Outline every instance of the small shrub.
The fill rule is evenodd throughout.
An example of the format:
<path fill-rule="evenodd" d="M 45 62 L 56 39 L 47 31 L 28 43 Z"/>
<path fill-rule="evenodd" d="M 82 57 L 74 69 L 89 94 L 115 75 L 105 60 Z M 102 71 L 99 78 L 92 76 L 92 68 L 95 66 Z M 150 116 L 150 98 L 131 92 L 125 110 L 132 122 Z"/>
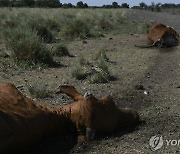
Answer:
<path fill-rule="evenodd" d="M 27 29 L 23 29 L 19 27 L 17 28 L 5 30 L 4 35 L 6 39 L 5 44 L 6 42 L 6 47 L 10 49 L 12 52 L 12 56 L 16 62 L 26 62 L 30 64 L 30 65 L 39 63 L 50 64 L 51 64 L 53 60 L 52 56 L 49 51 L 40 41 L 34 31 Z"/>
<path fill-rule="evenodd" d="M 79 64 L 82 66 L 88 65 L 89 63 L 81 54 L 79 57 Z"/>
<path fill-rule="evenodd" d="M 49 26 L 47 22 L 44 18 L 37 16 L 39 17 L 34 17 L 34 19 L 31 18 L 33 17 L 29 17 L 29 20 L 27 21 L 27 25 L 29 29 L 31 29 L 36 32 L 36 33 L 40 40 L 44 43 L 51 43 L 53 40 L 53 35 L 51 31 L 50 30 Z"/>
<path fill-rule="evenodd" d="M 48 50 L 40 43 L 36 40 L 21 40 L 16 43 L 17 44 L 12 44 L 12 49 L 14 52 L 13 56 L 15 60 L 15 61 L 19 62 L 24 61 L 30 64 L 35 64 L 40 63 L 51 64 L 53 60 Z"/>
<path fill-rule="evenodd" d="M 77 67 L 73 69 L 72 73 L 72 77 L 73 77 L 78 80 L 84 80 L 86 78 L 87 74 L 84 72 L 83 71 L 81 68 Z"/>
<path fill-rule="evenodd" d="M 78 19 L 73 19 L 75 20 L 70 20 L 67 24 L 62 31 L 62 35 L 67 38 L 72 39 L 77 38 L 81 38 L 81 39 L 86 37 L 90 37 L 91 36 L 90 33 L 90 29 L 87 24 L 87 23 L 83 21 Z"/>
<path fill-rule="evenodd" d="M 37 27 L 36 31 L 37 29 L 37 34 L 42 41 L 42 42 L 47 43 L 51 43 L 53 39 L 53 36 L 50 30 L 44 26 L 41 26 Z"/>
<path fill-rule="evenodd" d="M 60 29 L 60 27 L 58 23 L 57 19 L 49 19 L 51 18 L 45 20 L 45 25 L 47 25 L 49 29 L 55 31 L 59 31 Z"/>
<path fill-rule="evenodd" d="M 101 58 L 98 62 L 98 64 L 97 68 L 94 68 L 94 72 L 92 76 L 91 75 L 90 83 L 107 83 L 110 79 L 110 75 L 108 69 L 108 67 L 106 63 L 105 59 Z"/>
<path fill-rule="evenodd" d="M 101 70 L 103 72 L 106 74 L 110 74 L 109 73 L 108 67 L 104 58 L 101 58 L 98 62 L 98 66 Z"/>
<path fill-rule="evenodd" d="M 1 22 L 0 26 L 2 26 L 4 28 L 14 28 L 12 27 L 16 26 L 17 22 L 16 19 L 12 18 L 14 17 L 8 17 L 10 18 L 5 18 L 3 21 L 1 18 Z"/>
<path fill-rule="evenodd" d="M 107 83 L 109 80 L 109 75 L 105 74 L 104 74 L 101 72 L 97 72 L 95 73 L 91 76 L 90 83 L 94 84 L 95 83 Z"/>
<path fill-rule="evenodd" d="M 100 17 L 99 23 L 100 29 L 105 30 L 112 30 L 113 28 L 112 23 L 108 18 L 102 17 L 101 19 Z"/>
<path fill-rule="evenodd" d="M 9 58 L 11 56 L 11 52 L 9 52 L 4 49 L 2 51 L 0 48 L 0 57 L 7 58 Z"/>
<path fill-rule="evenodd" d="M 54 53 L 55 56 L 60 56 L 58 57 L 65 56 L 70 56 L 68 49 L 65 45 L 61 44 L 59 44 L 55 49 L 53 53 Z"/>
<path fill-rule="evenodd" d="M 106 54 L 105 50 L 101 50 L 96 54 L 95 59 L 96 60 L 101 59 L 105 59 L 103 60 L 108 61 L 109 60 Z"/>
<path fill-rule="evenodd" d="M 47 89 L 45 85 L 41 83 L 36 83 L 34 84 L 29 86 L 28 89 L 32 97 L 37 98 L 46 98 L 51 96 L 52 94 L 53 93 L 48 90 Z"/>

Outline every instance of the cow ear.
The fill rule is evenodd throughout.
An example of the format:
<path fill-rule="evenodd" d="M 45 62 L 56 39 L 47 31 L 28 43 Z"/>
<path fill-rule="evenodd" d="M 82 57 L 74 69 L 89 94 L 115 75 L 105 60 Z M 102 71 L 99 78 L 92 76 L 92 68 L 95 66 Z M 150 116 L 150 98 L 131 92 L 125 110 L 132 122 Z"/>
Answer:
<path fill-rule="evenodd" d="M 108 96 L 102 97 L 101 100 L 112 101 L 114 100 L 112 98 L 109 94 Z"/>
<path fill-rule="evenodd" d="M 63 85 L 59 86 L 59 91 L 55 93 L 62 93 L 66 94 L 76 101 L 82 99 L 82 97 L 83 97 L 81 93 L 78 92 L 74 86 L 68 85 Z"/>

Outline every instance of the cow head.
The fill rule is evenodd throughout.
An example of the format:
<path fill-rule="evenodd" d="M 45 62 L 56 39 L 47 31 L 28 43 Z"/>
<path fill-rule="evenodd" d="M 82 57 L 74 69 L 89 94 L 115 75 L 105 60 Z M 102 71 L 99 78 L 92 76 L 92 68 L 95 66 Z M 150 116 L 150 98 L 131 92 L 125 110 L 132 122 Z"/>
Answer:
<path fill-rule="evenodd" d="M 167 26 L 166 29 L 165 29 L 161 39 L 160 40 L 160 45 L 159 43 L 160 47 L 171 47 L 176 46 L 178 45 L 180 36 L 179 35 L 174 29 L 175 28 L 171 27 Z"/>
<path fill-rule="evenodd" d="M 94 96 L 95 95 L 89 94 L 85 94 L 85 102 L 87 105 L 88 110 L 90 111 L 90 115 L 87 120 L 91 121 L 87 123 L 90 125 L 87 125 L 98 133 L 103 133 L 103 134 L 107 133 L 111 133 L 119 129 L 127 126 L 131 126 L 135 124 L 139 121 L 139 115 L 135 110 L 127 108 L 121 109 L 118 108 L 113 100 L 110 96 L 99 98 L 99 99 Z"/>
<path fill-rule="evenodd" d="M 76 110 L 80 111 L 76 114 L 81 114 L 81 116 L 76 115 L 79 117 L 83 117 L 83 122 L 80 123 L 83 124 L 83 127 L 86 128 L 86 138 L 87 140 L 91 140 L 94 138 L 95 132 L 99 134 L 104 134 L 111 133 L 119 129 L 120 128 L 127 126 L 132 125 L 138 122 L 139 118 L 139 116 L 137 112 L 131 109 L 120 109 L 118 108 L 110 97 L 97 98 L 89 92 L 87 92 L 83 95 L 78 92 L 77 91 L 73 86 L 64 85 L 59 87 L 60 88 L 59 92 L 64 93 L 65 93 L 70 96 L 75 100 Z M 71 111 L 73 114 L 73 103 L 71 103 Z"/>

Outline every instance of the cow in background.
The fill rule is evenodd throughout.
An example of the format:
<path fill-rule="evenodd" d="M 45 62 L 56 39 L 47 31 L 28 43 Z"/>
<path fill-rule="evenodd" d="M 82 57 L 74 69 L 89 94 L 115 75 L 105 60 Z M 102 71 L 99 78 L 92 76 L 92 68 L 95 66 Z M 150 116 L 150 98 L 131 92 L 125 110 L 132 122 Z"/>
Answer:
<path fill-rule="evenodd" d="M 145 48 L 157 46 L 161 48 L 165 47 L 169 48 L 170 47 L 177 46 L 179 42 L 180 39 L 180 35 L 175 31 L 173 27 L 167 26 L 163 24 L 158 24 L 154 25 L 152 28 L 151 27 L 147 33 L 147 41 L 148 45 L 137 45 L 135 46 Z"/>

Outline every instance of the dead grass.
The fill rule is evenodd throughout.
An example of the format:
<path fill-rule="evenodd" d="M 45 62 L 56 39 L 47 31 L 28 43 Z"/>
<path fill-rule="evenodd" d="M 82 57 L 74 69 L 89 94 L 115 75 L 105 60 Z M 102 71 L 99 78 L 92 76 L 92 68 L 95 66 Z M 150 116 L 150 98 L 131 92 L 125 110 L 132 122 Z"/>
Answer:
<path fill-rule="evenodd" d="M 34 83 L 28 86 L 28 89 L 32 97 L 37 98 L 46 98 L 51 96 L 52 94 L 52 92 L 46 88 L 48 87 L 43 84 L 45 83 L 38 82 L 36 83 Z"/>

